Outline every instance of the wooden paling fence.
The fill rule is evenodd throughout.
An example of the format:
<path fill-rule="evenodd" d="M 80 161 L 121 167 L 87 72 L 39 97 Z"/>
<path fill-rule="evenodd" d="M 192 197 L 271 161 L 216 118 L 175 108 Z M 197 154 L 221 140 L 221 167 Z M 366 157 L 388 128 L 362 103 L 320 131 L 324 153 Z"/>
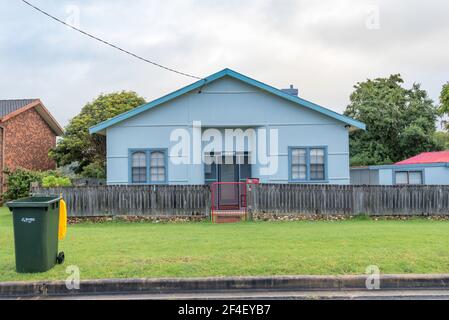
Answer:
<path fill-rule="evenodd" d="M 436 186 L 426 185 L 414 186 L 410 185 L 392 186 L 384 186 L 368 185 L 364 186 L 348 185 L 301 185 L 261 185 L 255 188 L 253 204 L 254 212 L 318 214 L 327 215 L 339 214 L 356 215 L 360 214 L 377 215 L 449 215 L 449 186 Z"/>
<path fill-rule="evenodd" d="M 69 216 L 85 217 L 90 216 L 142 215 L 167 216 L 185 216 L 208 215 L 211 201 L 210 198 L 210 190 L 208 186 L 156 186 L 106 186 L 86 187 L 48 188 L 35 187 L 30 191 L 34 194 L 45 195 L 57 195 L 62 194 L 67 206 Z"/>
<path fill-rule="evenodd" d="M 375 186 L 337 185 L 264 184 L 253 187 L 248 194 L 248 204 L 253 213 L 292 214 L 348 215 L 366 214 L 371 215 L 449 215 L 449 186 Z M 211 194 L 209 186 L 101 186 L 91 187 L 48 188 L 32 187 L 32 193 L 43 195 L 57 195 L 62 194 L 67 203 L 69 215 L 74 216 L 148 215 L 159 216 L 209 216 L 211 205 Z"/>

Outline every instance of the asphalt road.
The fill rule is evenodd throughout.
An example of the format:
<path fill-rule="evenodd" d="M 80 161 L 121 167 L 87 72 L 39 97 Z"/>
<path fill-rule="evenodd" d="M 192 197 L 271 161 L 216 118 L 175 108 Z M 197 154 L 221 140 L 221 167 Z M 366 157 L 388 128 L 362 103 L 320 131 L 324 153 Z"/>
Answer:
<path fill-rule="evenodd" d="M 265 291 L 245 292 L 221 292 L 194 294 L 193 293 L 179 294 L 130 294 L 85 296 L 65 297 L 46 297 L 20 298 L 28 300 L 249 300 L 253 299 L 262 300 L 449 300 L 449 290 L 394 290 L 388 291 L 297 291 L 293 292 L 287 291 L 277 291 L 269 292 Z"/>

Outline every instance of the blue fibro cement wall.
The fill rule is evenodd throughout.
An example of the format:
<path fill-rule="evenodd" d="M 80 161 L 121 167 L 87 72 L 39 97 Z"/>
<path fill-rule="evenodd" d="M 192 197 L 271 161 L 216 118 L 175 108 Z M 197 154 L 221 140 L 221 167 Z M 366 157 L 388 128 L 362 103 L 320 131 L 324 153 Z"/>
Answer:
<path fill-rule="evenodd" d="M 351 184 L 363 184 L 386 185 L 393 185 L 397 184 L 395 177 L 396 172 L 420 172 L 422 177 L 422 184 L 429 185 L 449 185 L 449 164 L 445 163 L 434 163 L 430 164 L 400 165 L 390 165 L 372 166 L 364 168 L 355 168 L 351 169 Z"/>
<path fill-rule="evenodd" d="M 191 139 L 196 136 L 201 136 L 208 129 L 216 129 L 221 132 L 230 129 L 254 130 L 255 136 L 246 140 L 245 151 L 251 143 L 255 143 L 262 138 L 260 129 L 264 129 L 267 135 L 265 146 L 270 156 L 278 158 L 277 170 L 268 174 L 263 174 L 260 169 L 266 167 L 258 158 L 252 169 L 253 177 L 267 183 L 289 183 L 289 147 L 325 147 L 327 154 L 326 158 L 327 177 L 319 183 L 340 184 L 350 184 L 349 159 L 349 145 L 348 128 L 341 122 L 318 112 L 303 107 L 232 78 L 225 77 L 209 84 L 201 89 L 186 94 L 115 125 L 107 129 L 107 184 L 130 184 L 129 165 L 129 152 L 133 149 L 165 149 L 170 150 L 180 141 L 169 141 L 175 130 L 182 130 L 188 133 Z M 193 162 L 195 149 L 192 144 L 188 153 L 168 156 L 167 184 L 205 184 L 204 164 L 173 164 L 181 159 L 172 158 L 190 158 Z M 278 148 L 270 153 L 270 144 L 269 140 L 270 130 L 276 130 L 278 137 Z M 201 122 L 202 128 L 193 127 L 193 122 Z M 202 142 L 203 147 L 208 143 Z"/>

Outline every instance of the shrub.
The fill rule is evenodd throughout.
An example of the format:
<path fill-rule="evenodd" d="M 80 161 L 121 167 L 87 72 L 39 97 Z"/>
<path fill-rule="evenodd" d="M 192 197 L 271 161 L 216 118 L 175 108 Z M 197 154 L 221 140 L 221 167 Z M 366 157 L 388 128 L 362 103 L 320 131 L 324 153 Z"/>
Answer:
<path fill-rule="evenodd" d="M 7 178 L 6 179 L 7 190 L 2 196 L 3 200 L 9 201 L 29 196 L 31 183 L 36 182 L 41 183 L 42 181 L 43 173 L 39 172 L 22 169 L 19 168 L 14 171 L 8 169 L 4 170 L 4 172 Z"/>
<path fill-rule="evenodd" d="M 94 162 L 84 167 L 82 172 L 81 175 L 82 176 L 86 178 L 102 179 L 106 179 L 106 174 L 105 169 L 101 164 L 97 162 Z"/>
<path fill-rule="evenodd" d="M 48 175 L 42 178 L 42 186 L 46 188 L 59 187 L 68 187 L 72 185 L 71 180 L 67 177 L 58 176 L 54 175 Z"/>

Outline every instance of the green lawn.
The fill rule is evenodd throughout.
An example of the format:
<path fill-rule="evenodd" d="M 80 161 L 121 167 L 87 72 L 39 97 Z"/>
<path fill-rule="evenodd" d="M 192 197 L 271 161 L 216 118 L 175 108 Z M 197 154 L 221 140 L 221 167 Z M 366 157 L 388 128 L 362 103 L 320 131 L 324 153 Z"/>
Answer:
<path fill-rule="evenodd" d="M 167 224 L 127 223 L 81 224 L 69 227 L 67 240 L 60 242 L 60 249 L 66 252 L 66 263 L 44 274 L 20 275 L 15 272 L 12 221 L 10 213 L 4 207 L 0 212 L 0 281 L 25 280 L 62 280 L 66 278 L 65 268 L 69 265 L 79 265 L 82 279 L 144 277 L 191 277 L 240 275 L 363 274 L 368 265 L 378 265 L 383 273 L 449 273 L 449 222 L 421 220 L 401 221 L 381 221 L 357 220 L 338 222 L 269 222 L 215 225 L 208 223 Z"/>

